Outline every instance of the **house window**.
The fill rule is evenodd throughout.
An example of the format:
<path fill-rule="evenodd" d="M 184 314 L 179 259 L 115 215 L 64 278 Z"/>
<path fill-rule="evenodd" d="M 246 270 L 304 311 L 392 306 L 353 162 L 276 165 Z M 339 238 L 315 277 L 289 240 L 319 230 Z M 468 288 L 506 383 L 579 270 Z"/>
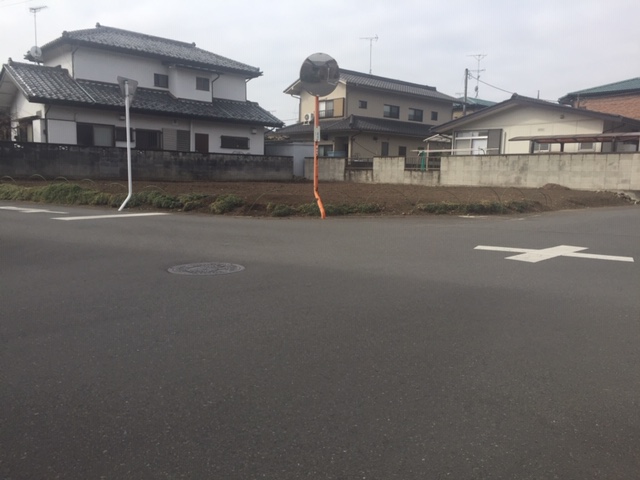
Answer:
<path fill-rule="evenodd" d="M 333 145 L 319 145 L 318 148 L 318 156 L 322 157 L 326 157 L 333 156 L 333 153 L 334 149 Z"/>
<path fill-rule="evenodd" d="M 162 150 L 162 132 L 153 130 L 136 129 L 136 149 L 157 150 Z"/>
<path fill-rule="evenodd" d="M 467 131 L 455 132 L 454 137 L 454 142 L 453 146 L 455 155 L 483 155 L 487 153 L 489 133 L 486 129 L 482 131 Z"/>
<path fill-rule="evenodd" d="M 107 125 L 98 125 L 77 123 L 77 144 L 84 146 L 101 146 L 110 147 L 114 146 L 114 127 Z"/>
<path fill-rule="evenodd" d="M 595 147 L 594 143 L 592 142 L 581 142 L 580 144 L 579 142 L 578 150 L 581 151 L 594 151 Z"/>
<path fill-rule="evenodd" d="M 221 136 L 221 148 L 227 149 L 231 149 L 248 150 L 249 148 L 249 138 L 247 137 L 223 136 Z"/>
<path fill-rule="evenodd" d="M 423 110 L 419 109 L 411 108 L 409 108 L 409 112 L 408 119 L 410 121 L 422 122 L 423 120 Z"/>
<path fill-rule="evenodd" d="M 324 101 L 320 101 L 319 104 L 319 118 L 330 118 L 334 116 L 334 101 L 332 100 L 328 100 Z"/>
<path fill-rule="evenodd" d="M 209 79 L 204 77 L 196 77 L 196 90 L 204 91 L 208 91 L 210 90 L 210 86 Z"/>
<path fill-rule="evenodd" d="M 160 74 L 155 73 L 157 74 L 154 74 L 154 85 L 155 87 L 164 88 L 168 88 L 169 84 L 169 80 L 168 75 Z"/>
<path fill-rule="evenodd" d="M 398 156 L 402 157 L 406 157 L 407 151 L 407 147 L 405 146 L 399 146 L 398 149 Z"/>
<path fill-rule="evenodd" d="M 124 127 L 116 127 L 115 130 L 115 141 L 118 142 L 126 142 L 126 128 Z M 130 130 L 130 138 L 131 142 L 135 141 L 134 135 L 134 131 L 131 127 Z"/>
<path fill-rule="evenodd" d="M 547 143 L 543 144 L 535 142 L 533 144 L 533 152 L 536 153 L 546 153 L 550 152 L 551 148 L 551 144 Z"/>
<path fill-rule="evenodd" d="M 387 118 L 394 118 L 398 119 L 399 117 L 399 106 L 391 105 L 386 105 L 385 103 L 383 112 L 383 116 Z"/>
<path fill-rule="evenodd" d="M 382 157 L 386 157 L 389 156 L 389 143 L 387 142 L 381 142 L 381 155 Z"/>
<path fill-rule="evenodd" d="M 367 109 L 367 101 L 361 100 L 359 100 L 359 104 L 358 104 L 360 109 Z"/>
<path fill-rule="evenodd" d="M 431 120 L 433 121 L 437 121 L 438 119 L 438 112 L 436 111 L 432 111 L 431 114 Z"/>
<path fill-rule="evenodd" d="M 177 134 L 176 143 L 177 143 L 176 148 L 179 151 L 190 151 L 190 130 L 177 130 Z"/>

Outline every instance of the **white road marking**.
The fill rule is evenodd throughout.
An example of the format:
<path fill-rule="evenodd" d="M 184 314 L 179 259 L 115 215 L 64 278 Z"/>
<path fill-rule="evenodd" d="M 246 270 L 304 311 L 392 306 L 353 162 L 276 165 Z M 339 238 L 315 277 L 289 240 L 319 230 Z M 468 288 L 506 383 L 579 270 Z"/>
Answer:
<path fill-rule="evenodd" d="M 120 219 L 124 218 L 141 217 L 153 216 L 170 215 L 169 213 L 164 213 L 157 212 L 153 213 L 127 214 L 102 215 L 88 216 L 66 217 L 57 217 L 51 218 L 55 220 L 70 221 L 85 220 L 102 219 L 112 219 L 116 218 Z"/>
<path fill-rule="evenodd" d="M 4 210 L 15 211 L 22 213 L 40 213 L 61 214 L 66 214 L 69 212 L 58 211 L 54 211 L 43 209 L 30 208 L 16 207 L 9 206 L 0 207 L 0 210 Z"/>
<path fill-rule="evenodd" d="M 487 246 L 479 245 L 473 249 L 480 250 L 499 251 L 519 253 L 520 254 L 504 258 L 511 260 L 516 260 L 531 263 L 535 263 L 546 260 L 563 256 L 566 257 L 607 260 L 611 261 L 634 262 L 633 257 L 613 256 L 607 255 L 576 253 L 587 249 L 587 247 L 582 247 L 562 245 L 539 250 L 535 249 L 514 248 L 510 247 Z"/>

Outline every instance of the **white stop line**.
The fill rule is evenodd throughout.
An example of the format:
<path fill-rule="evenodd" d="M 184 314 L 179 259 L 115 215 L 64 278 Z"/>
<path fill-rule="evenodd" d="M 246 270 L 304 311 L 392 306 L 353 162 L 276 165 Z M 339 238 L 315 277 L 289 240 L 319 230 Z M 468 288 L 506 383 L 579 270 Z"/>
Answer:
<path fill-rule="evenodd" d="M 505 252 L 516 252 L 521 254 L 508 257 L 505 259 L 534 263 L 558 257 L 568 257 L 592 259 L 626 262 L 635 262 L 632 257 L 615 256 L 583 253 L 576 253 L 587 249 L 587 247 L 582 247 L 563 245 L 542 249 L 530 249 L 480 245 L 475 247 L 476 250 L 502 251 Z"/>

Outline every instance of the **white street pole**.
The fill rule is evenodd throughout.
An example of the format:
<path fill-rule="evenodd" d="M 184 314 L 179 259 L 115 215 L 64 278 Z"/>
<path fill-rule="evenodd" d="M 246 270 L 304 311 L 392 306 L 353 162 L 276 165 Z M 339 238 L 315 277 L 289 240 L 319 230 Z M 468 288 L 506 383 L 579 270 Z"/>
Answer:
<path fill-rule="evenodd" d="M 120 207 L 118 211 L 122 211 L 132 196 L 132 175 L 131 154 L 130 131 L 130 122 L 129 109 L 130 105 L 129 86 L 128 80 L 124 80 L 125 98 L 125 111 L 126 145 L 127 154 L 128 176 L 128 195 Z"/>

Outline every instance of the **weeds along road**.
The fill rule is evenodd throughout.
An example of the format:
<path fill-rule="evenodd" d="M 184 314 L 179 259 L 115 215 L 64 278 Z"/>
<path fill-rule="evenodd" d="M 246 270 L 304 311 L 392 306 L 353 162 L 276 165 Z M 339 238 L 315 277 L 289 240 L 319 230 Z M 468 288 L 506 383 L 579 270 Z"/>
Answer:
<path fill-rule="evenodd" d="M 447 478 L 538 479 L 634 478 L 640 468 L 638 384 L 640 329 L 640 210 L 632 207 L 556 212 L 539 216 L 478 218 L 443 217 L 308 219 L 259 219 L 184 215 L 132 216 L 108 210 L 0 203 L 1 286 L 0 356 L 0 476 L 4 478 L 213 478 L 236 479 L 362 478 L 399 479 Z M 170 267 L 205 262 L 217 273 L 238 264 L 245 269 L 222 275 L 169 274 Z"/>

